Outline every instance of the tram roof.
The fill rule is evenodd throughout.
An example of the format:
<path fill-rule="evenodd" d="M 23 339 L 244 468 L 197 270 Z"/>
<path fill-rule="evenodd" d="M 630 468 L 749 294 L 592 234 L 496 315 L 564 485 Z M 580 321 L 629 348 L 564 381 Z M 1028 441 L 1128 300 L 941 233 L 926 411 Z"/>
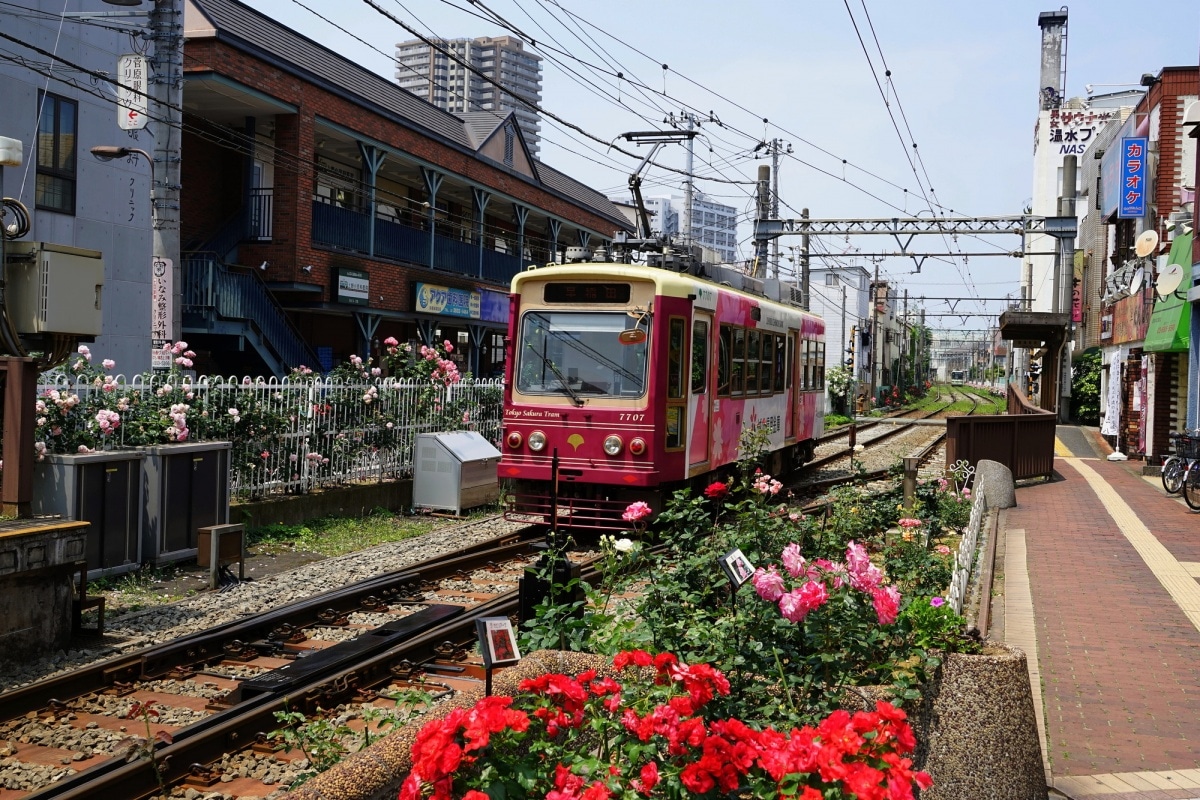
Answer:
<path fill-rule="evenodd" d="M 658 267 L 614 262 L 580 262 L 567 264 L 553 264 L 540 267 L 530 267 L 514 276 L 511 285 L 511 292 L 520 293 L 522 284 L 531 280 L 539 280 L 573 278 L 578 279 L 607 279 L 622 278 L 631 280 L 650 281 L 656 285 L 656 295 L 685 298 L 696 294 L 698 285 L 750 299 L 764 305 L 775 306 L 793 313 L 815 317 L 819 316 L 792 304 L 782 302 L 766 296 L 744 291 L 685 273 L 681 273 Z"/>

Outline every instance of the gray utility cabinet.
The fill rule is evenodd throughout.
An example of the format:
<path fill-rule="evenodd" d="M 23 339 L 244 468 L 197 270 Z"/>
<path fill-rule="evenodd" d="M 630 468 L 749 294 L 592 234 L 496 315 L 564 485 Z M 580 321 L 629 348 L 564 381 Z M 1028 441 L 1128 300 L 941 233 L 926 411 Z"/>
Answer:
<path fill-rule="evenodd" d="M 468 431 L 417 434 L 413 490 L 413 507 L 455 511 L 459 515 L 463 510 L 494 502 L 498 499 L 498 484 L 497 469 L 501 453 L 478 432 Z"/>
<path fill-rule="evenodd" d="M 34 466 L 32 508 L 34 515 L 56 515 L 66 519 L 90 522 L 84 554 L 90 578 L 127 572 L 138 568 L 142 559 L 141 544 L 142 509 L 142 464 L 146 454 L 133 450 L 115 450 L 88 454 L 48 455 Z"/>
<path fill-rule="evenodd" d="M 225 441 L 204 441 L 149 446 L 138 449 L 145 454 L 144 470 L 145 502 L 142 529 L 143 562 L 157 564 L 193 558 L 197 555 L 198 529 L 229 523 L 231 442 Z"/>

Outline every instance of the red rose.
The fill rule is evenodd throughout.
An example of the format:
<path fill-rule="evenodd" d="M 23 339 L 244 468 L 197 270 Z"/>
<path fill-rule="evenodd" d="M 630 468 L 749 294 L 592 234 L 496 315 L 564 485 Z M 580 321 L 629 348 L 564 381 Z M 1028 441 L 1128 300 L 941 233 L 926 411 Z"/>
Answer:
<path fill-rule="evenodd" d="M 726 497 L 729 491 L 729 487 L 723 482 L 717 481 L 709 485 L 704 491 L 705 497 L 712 500 L 720 500 Z"/>

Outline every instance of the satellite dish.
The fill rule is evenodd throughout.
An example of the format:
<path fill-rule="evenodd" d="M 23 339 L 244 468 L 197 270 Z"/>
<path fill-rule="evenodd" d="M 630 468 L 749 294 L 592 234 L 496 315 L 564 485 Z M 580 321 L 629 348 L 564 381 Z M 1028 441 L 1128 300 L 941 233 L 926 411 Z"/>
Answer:
<path fill-rule="evenodd" d="M 1152 254 L 1155 250 L 1159 241 L 1159 237 L 1156 231 L 1152 230 L 1147 230 L 1138 236 L 1135 242 L 1135 253 L 1140 258 L 1144 258 Z"/>
<path fill-rule="evenodd" d="M 1130 295 L 1136 295 L 1143 286 L 1145 275 L 1143 267 L 1138 267 L 1131 276 L 1127 290 Z"/>
<path fill-rule="evenodd" d="M 1174 263 L 1169 263 L 1160 273 L 1156 282 L 1156 291 L 1160 298 L 1164 298 L 1172 294 L 1181 285 L 1183 278 L 1182 266 Z"/>

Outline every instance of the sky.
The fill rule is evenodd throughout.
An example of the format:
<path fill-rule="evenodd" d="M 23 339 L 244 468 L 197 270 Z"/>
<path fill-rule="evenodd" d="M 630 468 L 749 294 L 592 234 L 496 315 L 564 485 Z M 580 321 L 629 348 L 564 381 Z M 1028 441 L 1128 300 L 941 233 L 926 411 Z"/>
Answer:
<path fill-rule="evenodd" d="M 754 145 L 775 138 L 792 147 L 779 168 L 780 217 L 797 218 L 804 207 L 817 219 L 931 215 L 931 207 L 944 216 L 1018 215 L 1031 199 L 1033 135 L 1037 112 L 1041 40 L 1037 14 L 1058 7 L 1024 0 L 743 0 L 420 0 L 339 0 L 336 4 L 299 0 L 245 0 L 250 6 L 376 72 L 395 79 L 395 43 L 416 37 L 370 6 L 370 2 L 425 36 L 449 38 L 520 34 L 543 59 L 543 109 L 574 127 L 543 118 L 540 159 L 613 198 L 628 198 L 627 179 L 646 151 L 617 139 L 624 132 L 664 129 L 666 116 L 690 113 L 703 120 L 694 153 L 697 190 L 740 211 L 741 256 L 751 257 L 752 184 L 758 168 Z M 1121 90 L 1166 66 L 1195 65 L 1200 57 L 1200 5 L 1193 0 L 1088 0 L 1068 8 L 1066 96 Z M 914 297 L 1018 297 L 1019 259 L 969 257 L 925 262 L 918 274 L 911 260 L 886 259 L 880 273 Z M 644 174 L 645 194 L 682 194 L 684 158 L 683 145 L 668 145 Z M 891 250 L 889 238 L 814 240 L 813 251 L 834 254 Z M 1011 248 L 1020 240 L 991 237 L 958 242 L 961 250 Z M 931 327 L 986 325 L 986 320 L 930 319 Z M 913 243 L 941 250 L 942 240 L 927 235 Z M 926 302 L 929 314 L 949 310 L 945 302 Z M 784 251 L 801 243 L 795 235 L 780 240 Z M 998 314 L 1004 302 L 973 305 Z M 608 148 L 611 142 L 631 152 L 632 157 Z"/>

